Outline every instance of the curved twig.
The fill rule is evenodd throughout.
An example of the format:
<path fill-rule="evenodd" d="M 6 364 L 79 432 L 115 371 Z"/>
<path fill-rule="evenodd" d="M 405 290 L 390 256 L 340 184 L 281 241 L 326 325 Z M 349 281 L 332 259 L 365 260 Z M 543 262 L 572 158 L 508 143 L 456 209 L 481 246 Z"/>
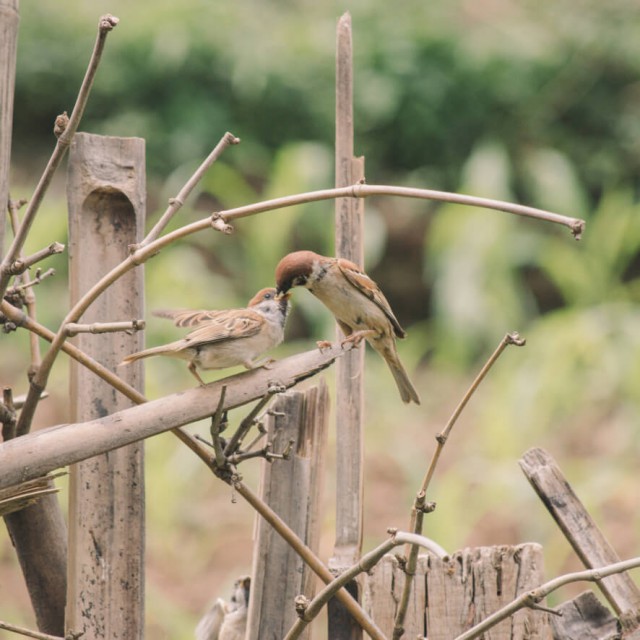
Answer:
<path fill-rule="evenodd" d="M 358 562 L 327 584 L 325 588 L 320 591 L 310 603 L 302 603 L 298 601 L 298 612 L 299 618 L 286 635 L 284 640 L 297 640 L 308 624 L 313 620 L 332 597 L 349 582 L 361 573 L 371 570 L 380 560 L 387 553 L 396 546 L 408 544 L 424 547 L 433 552 L 438 552 L 432 541 L 420 535 L 401 532 L 391 531 L 391 537 L 373 550 L 362 556 Z"/>
<path fill-rule="evenodd" d="M 498 200 L 462 194 L 424 189 L 383 185 L 358 184 L 346 187 L 322 190 L 278 198 L 214 213 L 217 218 L 222 218 L 225 222 L 263 212 L 304 203 L 345 197 L 362 198 L 378 195 L 384 195 L 432 200 L 491 209 L 560 224 L 569 228 L 576 239 L 580 238 L 585 226 L 584 220 L 565 216 L 545 210 Z"/>
<path fill-rule="evenodd" d="M 442 431 L 436 437 L 437 444 L 428 469 L 423 479 L 421 487 L 416 497 L 412 511 L 410 529 L 417 534 L 421 534 L 425 512 L 430 512 L 436 506 L 426 502 L 426 494 L 441 454 L 453 427 L 472 396 L 507 346 L 511 345 L 524 346 L 525 342 L 516 332 L 506 334 L 480 371 L 459 403 Z M 407 562 L 406 578 L 395 618 L 392 636 L 392 640 L 399 640 L 404 632 L 404 622 L 408 608 L 410 594 L 417 564 L 419 548 L 414 545 L 410 550 Z"/>
<path fill-rule="evenodd" d="M 33 418 L 38 399 L 46 386 L 51 368 L 66 337 L 64 325 L 77 321 L 92 302 L 111 284 L 134 267 L 146 261 L 164 247 L 179 239 L 207 228 L 229 230 L 229 220 L 307 202 L 345 197 L 366 197 L 372 195 L 389 195 L 437 200 L 490 208 L 561 224 L 571 229 L 575 237 L 579 237 L 584 228 L 585 221 L 564 216 L 547 211 L 506 202 L 452 193 L 401 187 L 357 184 L 348 187 L 309 192 L 266 201 L 215 213 L 206 218 L 180 228 L 134 250 L 132 254 L 108 273 L 85 294 L 68 313 L 41 365 L 32 380 L 27 400 L 18 425 L 18 433 L 22 434 L 28 431 Z"/>

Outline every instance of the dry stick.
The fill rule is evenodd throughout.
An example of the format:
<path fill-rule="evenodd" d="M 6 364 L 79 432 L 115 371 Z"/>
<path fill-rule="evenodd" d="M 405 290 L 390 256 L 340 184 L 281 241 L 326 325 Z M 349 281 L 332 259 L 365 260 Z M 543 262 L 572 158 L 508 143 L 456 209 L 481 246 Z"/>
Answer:
<path fill-rule="evenodd" d="M 55 172 L 65 154 L 80 123 L 105 45 L 107 34 L 118 24 L 119 19 L 108 14 L 100 18 L 98 32 L 92 55 L 74 106 L 72 113 L 64 130 L 59 136 L 54 150 L 27 207 L 23 220 L 0 266 L 0 298 L 3 298 L 12 275 L 10 269 L 22 250 L 28 234 Z"/>
<path fill-rule="evenodd" d="M 492 614 L 480 623 L 458 636 L 454 640 L 472 640 L 481 636 L 488 630 L 523 607 L 540 608 L 539 603 L 550 593 L 567 584 L 582 581 L 596 582 L 611 575 L 625 572 L 631 569 L 640 568 L 640 557 L 635 558 L 605 566 L 600 568 L 571 573 L 556 578 L 534 589 L 524 593 L 507 605 Z"/>
<path fill-rule="evenodd" d="M 329 584 L 334 581 L 334 576 L 321 561 L 295 534 L 275 513 L 272 509 L 239 480 L 230 479 L 226 481 L 264 518 L 269 522 L 276 531 L 298 554 L 325 584 Z M 385 636 L 375 623 L 364 611 L 353 597 L 343 587 L 333 594 L 337 597 L 366 633 L 374 640 L 386 640 Z"/>
<path fill-rule="evenodd" d="M 362 556 L 352 567 L 342 573 L 317 594 L 314 599 L 310 602 L 303 596 L 296 599 L 299 618 L 289 631 L 284 640 L 296 640 L 307 626 L 319 613 L 322 608 L 337 591 L 361 573 L 370 571 L 380 560 L 387 553 L 396 546 L 404 544 L 410 544 L 416 546 L 422 546 L 429 549 L 433 548 L 432 542 L 420 535 L 390 530 L 391 537 L 375 549 Z"/>
<path fill-rule="evenodd" d="M 53 269 L 50 269 L 42 275 L 38 269 L 35 280 L 29 282 L 19 277 L 13 282 L 20 282 L 20 284 L 16 284 L 15 289 L 18 291 L 24 290 L 24 299 L 27 309 L 27 313 L 29 317 L 35 320 L 37 317 L 36 295 L 32 288 L 35 284 L 39 284 L 43 279 L 55 273 Z M 41 357 L 40 344 L 37 336 L 31 332 L 29 334 L 31 363 L 29 369 L 29 374 L 33 374 L 41 364 Z M 16 201 L 9 199 L 9 215 L 12 231 L 15 236 L 20 225 L 18 214 L 18 210 L 27 202 L 23 199 Z M 18 253 L 18 258 L 22 257 L 22 248 Z M 14 437 L 15 435 L 15 423 L 14 425 Z"/>
<path fill-rule="evenodd" d="M 410 529 L 416 534 L 422 534 L 423 521 L 425 513 L 432 512 L 436 505 L 426 502 L 426 494 L 442 451 L 457 420 L 482 381 L 508 345 L 524 346 L 526 341 L 514 332 L 505 335 L 496 349 L 487 361 L 457 406 L 443 430 L 436 437 L 437 445 L 417 496 L 412 511 Z M 408 607 L 411 589 L 416 569 L 419 550 L 418 546 L 412 546 L 405 571 L 406 577 L 395 620 L 392 638 L 398 640 L 404 633 L 403 627 Z"/>
<path fill-rule="evenodd" d="M 88 333 L 97 334 L 115 332 L 129 332 L 144 330 L 146 322 L 142 319 L 135 319 L 130 321 L 121 321 L 105 323 L 97 323 L 85 324 L 69 323 L 65 325 L 67 336 L 72 337 L 80 333 Z"/>
<path fill-rule="evenodd" d="M 31 630 L 26 628 L 17 626 L 6 622 L 0 621 L 0 628 L 18 634 L 39 640 L 68 640 L 60 636 L 56 636 Z"/>
<path fill-rule="evenodd" d="M 343 197 L 362 198 L 377 195 L 386 195 L 440 201 L 492 209 L 526 217 L 530 217 L 563 225 L 569 228 L 576 239 L 580 238 L 586 224 L 584 220 L 561 215 L 548 211 L 498 200 L 447 192 L 423 189 L 382 185 L 370 185 L 360 183 L 346 187 L 322 190 L 278 198 L 215 213 L 213 218 L 220 218 L 226 223 L 233 219 L 240 218 L 275 209 L 310 202 Z"/>
<path fill-rule="evenodd" d="M 320 560 L 270 508 L 239 480 L 221 478 L 231 485 L 286 541 L 324 582 L 332 580 L 333 576 Z M 138 404 L 146 403 L 146 398 L 115 375 L 71 344 L 65 343 L 61 348 L 69 355 L 111 384 L 119 391 Z M 56 337 L 54 333 L 30 319 L 25 314 L 4 301 L 0 305 L 0 310 L 16 324 L 36 333 L 41 337 L 50 341 Z M 346 591 L 337 594 L 347 609 L 371 637 L 377 640 L 385 640 L 383 635 Z M 171 431 L 196 454 L 211 470 L 216 472 L 211 463 L 211 455 L 208 449 L 202 446 L 193 436 L 179 428 Z"/>
<path fill-rule="evenodd" d="M 135 248 L 144 246 L 157 239 L 173 217 L 183 205 L 188 196 L 202 178 L 204 174 L 221 155 L 228 146 L 240 143 L 240 139 L 229 132 L 226 132 L 220 141 L 180 191 L 176 197 L 169 199 L 169 206 L 165 212 L 144 239 Z"/>
<path fill-rule="evenodd" d="M 18 275 L 23 273 L 35 264 L 49 257 L 63 252 L 65 248 L 64 244 L 57 242 L 53 242 L 48 246 L 29 256 L 17 258 L 12 264 L 8 265 L 7 271 L 11 275 Z"/>

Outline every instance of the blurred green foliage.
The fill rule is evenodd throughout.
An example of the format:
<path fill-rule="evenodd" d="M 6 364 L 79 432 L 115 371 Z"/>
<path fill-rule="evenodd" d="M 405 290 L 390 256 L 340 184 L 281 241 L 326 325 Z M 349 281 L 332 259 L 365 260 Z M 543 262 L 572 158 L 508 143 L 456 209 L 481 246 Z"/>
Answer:
<path fill-rule="evenodd" d="M 427 532 L 451 550 L 464 545 L 538 541 L 544 543 L 549 575 L 561 572 L 571 554 L 518 471 L 515 461 L 530 445 L 546 446 L 557 456 L 595 517 L 606 519 L 620 555 L 638 554 L 634 532 L 640 526 L 634 477 L 637 472 L 640 362 L 640 232 L 637 181 L 640 165 L 640 22 L 636 0 L 512 0 L 387 3 L 365 0 L 344 3 L 160 1 L 150 3 L 61 0 L 55 3 L 22 2 L 14 134 L 14 196 L 27 196 L 53 145 L 52 126 L 56 114 L 71 109 L 93 43 L 98 15 L 110 11 L 122 19 L 108 43 L 81 129 L 104 134 L 141 136 L 147 140 L 150 222 L 155 219 L 227 129 L 241 138 L 208 173 L 171 227 L 224 208 L 332 185 L 335 22 L 346 7 L 352 13 L 354 36 L 356 153 L 366 155 L 367 181 L 452 190 L 520 202 L 588 220 L 584 238 L 577 244 L 566 230 L 496 212 L 385 197 L 366 202 L 366 266 L 382 287 L 410 337 L 399 344 L 400 355 L 417 380 L 424 406 L 400 408 L 383 362 L 367 353 L 367 536 L 379 543 L 385 525 L 406 527 L 409 507 L 433 448 L 433 434 L 441 428 L 477 369 L 507 331 L 518 330 L 528 340 L 525 349 L 508 348 L 456 426 L 432 487 L 439 509 L 428 519 Z M 233 543 L 251 518 L 217 488 L 201 464 L 167 437 L 148 443 L 149 487 L 163 497 L 149 499 L 150 613 L 160 618 L 170 606 L 173 625 L 152 620 L 153 637 L 190 637 L 190 625 L 211 595 L 221 595 L 248 561 Z M 165 250 L 145 266 L 148 308 L 243 306 L 258 288 L 270 285 L 275 264 L 288 250 L 306 248 L 333 253 L 332 204 L 314 203 L 237 221 L 234 236 L 201 233 Z M 312 297 L 298 290 L 282 356 L 334 335 L 332 318 Z M 48 197 L 28 243 L 30 251 L 65 237 L 65 197 L 59 185 Z M 41 322 L 55 329 L 66 309 L 65 255 L 50 259 L 59 275 L 37 289 Z M 159 360 L 148 367 L 148 396 L 155 397 L 192 384 L 183 363 Z M 147 344 L 171 340 L 177 332 L 166 320 L 148 320 Z M 64 421 L 64 369 L 52 383 L 63 399 L 52 413 Z M 182 596 L 174 583 L 200 587 Z"/>

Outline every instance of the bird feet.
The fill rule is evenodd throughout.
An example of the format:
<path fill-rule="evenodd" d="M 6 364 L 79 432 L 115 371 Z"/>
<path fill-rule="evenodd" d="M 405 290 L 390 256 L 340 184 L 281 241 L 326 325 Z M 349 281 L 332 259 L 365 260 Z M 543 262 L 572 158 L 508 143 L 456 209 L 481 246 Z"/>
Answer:
<path fill-rule="evenodd" d="M 316 342 L 317 346 L 321 353 L 323 350 L 330 349 L 332 346 L 332 342 L 324 340 L 322 341 L 318 341 Z"/>
<path fill-rule="evenodd" d="M 369 329 L 365 329 L 353 333 L 343 340 L 341 342 L 341 346 L 343 350 L 346 344 L 351 344 L 354 348 L 358 346 L 362 340 L 366 338 L 376 334 L 376 331 Z"/>

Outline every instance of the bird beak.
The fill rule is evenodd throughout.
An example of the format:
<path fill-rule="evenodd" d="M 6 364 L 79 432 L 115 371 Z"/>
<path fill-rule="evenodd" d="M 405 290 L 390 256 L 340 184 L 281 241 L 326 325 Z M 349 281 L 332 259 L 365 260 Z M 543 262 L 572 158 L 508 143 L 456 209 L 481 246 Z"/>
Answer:
<path fill-rule="evenodd" d="M 291 294 L 288 292 L 277 291 L 276 294 L 275 299 L 279 301 L 281 300 L 288 301 L 290 297 Z"/>

